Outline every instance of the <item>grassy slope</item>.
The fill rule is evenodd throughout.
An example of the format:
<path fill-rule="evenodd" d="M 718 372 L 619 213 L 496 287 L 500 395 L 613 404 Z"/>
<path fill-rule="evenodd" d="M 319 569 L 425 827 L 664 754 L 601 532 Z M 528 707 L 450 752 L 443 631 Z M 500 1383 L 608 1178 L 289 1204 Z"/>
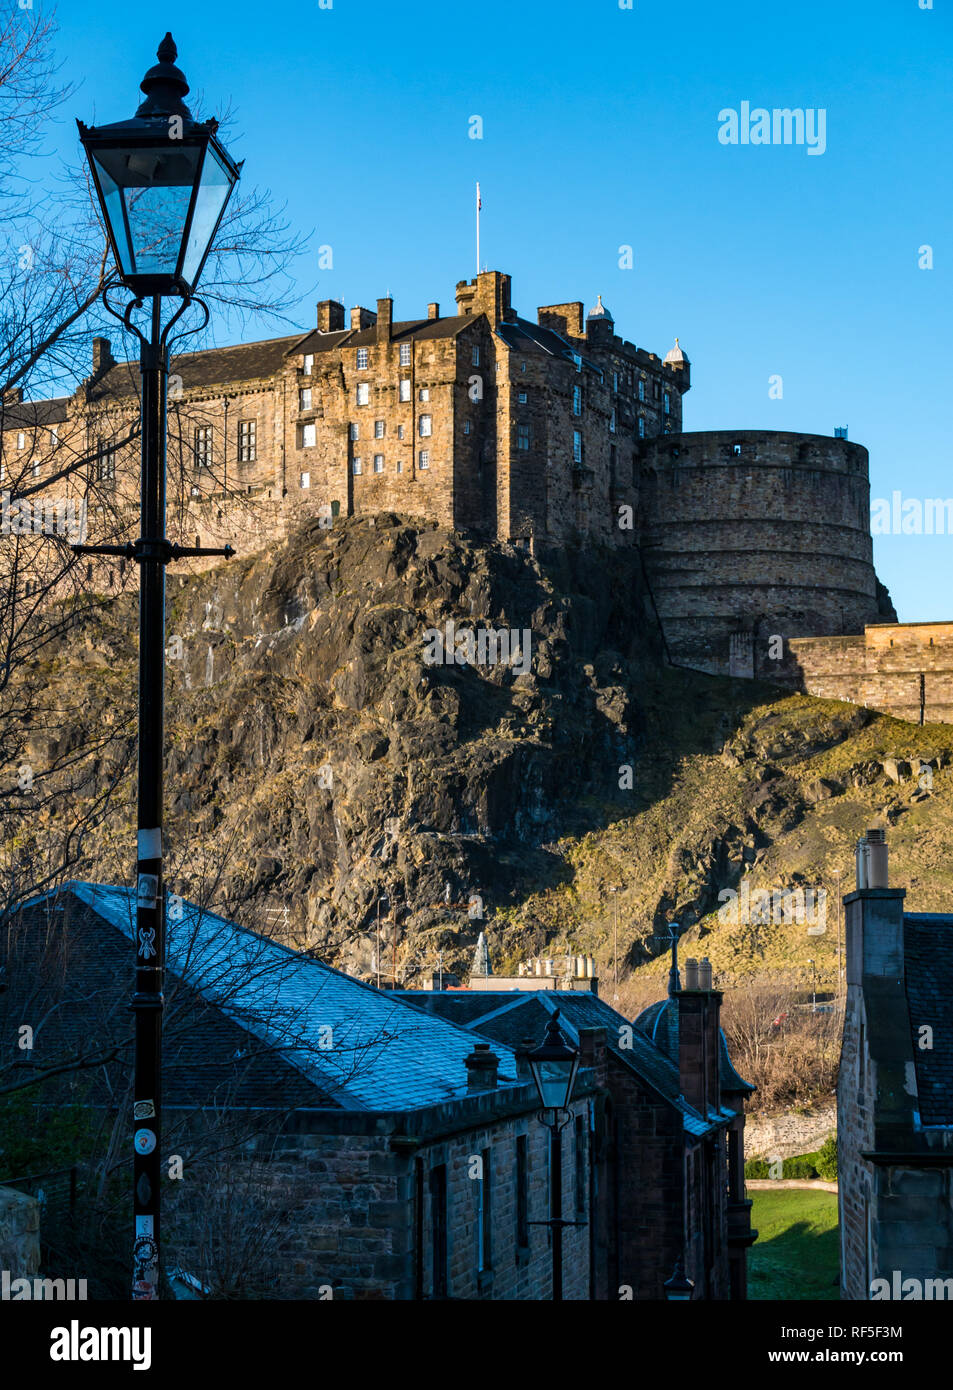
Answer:
<path fill-rule="evenodd" d="M 753 1190 L 752 1223 L 760 1234 L 749 1252 L 748 1275 L 748 1298 L 756 1300 L 829 1300 L 838 1298 L 837 1278 L 839 1257 L 836 1193 L 803 1189 L 785 1189 L 777 1192 Z"/>

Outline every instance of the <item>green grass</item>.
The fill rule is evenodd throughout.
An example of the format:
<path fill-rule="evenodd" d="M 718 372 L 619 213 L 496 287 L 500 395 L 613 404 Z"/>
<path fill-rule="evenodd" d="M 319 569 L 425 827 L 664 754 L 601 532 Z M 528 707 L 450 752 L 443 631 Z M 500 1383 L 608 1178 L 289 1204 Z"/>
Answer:
<path fill-rule="evenodd" d="M 748 1298 L 761 1300 L 826 1300 L 839 1298 L 836 1282 L 839 1260 L 837 1193 L 799 1189 L 784 1189 L 776 1192 L 761 1190 L 752 1191 L 752 1223 L 760 1235 L 749 1251 L 748 1274 Z"/>

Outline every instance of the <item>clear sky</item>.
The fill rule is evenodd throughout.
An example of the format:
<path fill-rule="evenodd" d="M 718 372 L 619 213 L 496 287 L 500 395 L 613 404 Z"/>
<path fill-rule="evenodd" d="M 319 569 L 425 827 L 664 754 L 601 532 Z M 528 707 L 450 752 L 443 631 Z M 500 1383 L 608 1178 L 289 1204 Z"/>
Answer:
<path fill-rule="evenodd" d="M 432 298 L 452 313 L 455 281 L 475 273 L 474 183 L 483 193 L 482 261 L 513 276 L 513 304 L 529 318 L 538 304 L 603 296 L 623 336 L 664 356 L 677 334 L 692 363 L 693 386 L 685 402 L 685 428 L 779 428 L 829 434 L 839 425 L 870 449 L 872 497 L 952 497 L 950 424 L 953 89 L 951 0 L 807 0 L 632 0 L 628 10 L 614 0 L 341 0 L 252 4 L 245 0 L 202 0 L 191 5 L 64 0 L 59 9 L 64 76 L 82 83 L 68 115 L 105 122 L 132 114 L 141 77 L 164 31 L 173 29 L 181 65 L 209 111 L 230 101 L 238 116 L 228 147 L 245 162 L 243 181 L 269 186 L 299 230 L 313 231 L 312 252 L 299 264 L 300 326 L 311 326 L 317 297 L 369 305 L 390 291 L 398 318 L 418 316 Z M 953 534 L 876 536 L 875 562 L 904 622 L 953 617 Z M 718 113 L 743 104 L 826 111 L 826 149 L 811 155 L 806 145 L 724 145 Z M 75 159 L 77 142 L 64 121 L 61 150 Z M 332 247 L 333 270 L 318 270 L 318 247 Z M 633 247 L 633 268 L 618 266 L 622 245 Z M 783 399 L 771 399 L 768 379 L 782 378 Z M 919 268 L 922 246 L 932 247 L 933 269 Z M 471 139 L 472 116 L 482 117 L 483 139 Z"/>

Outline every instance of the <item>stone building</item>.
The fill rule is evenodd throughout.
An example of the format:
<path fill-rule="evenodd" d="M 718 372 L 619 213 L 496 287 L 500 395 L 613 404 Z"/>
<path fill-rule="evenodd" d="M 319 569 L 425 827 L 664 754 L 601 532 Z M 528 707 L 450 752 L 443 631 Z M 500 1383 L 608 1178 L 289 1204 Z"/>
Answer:
<path fill-rule="evenodd" d="M 865 625 L 862 635 L 803 637 L 789 642 L 779 674 L 809 694 L 823 698 L 843 700 L 883 710 L 898 718 L 921 724 L 932 722 L 953 723 L 953 623 L 943 622 Z"/>
<path fill-rule="evenodd" d="M 601 1135 L 603 1166 L 592 1194 L 590 1237 L 602 1256 L 596 1261 L 596 1298 L 659 1299 L 678 1259 L 695 1286 L 693 1297 L 702 1300 L 745 1299 L 747 1248 L 756 1240 L 744 1187 L 744 1103 L 754 1089 L 734 1071 L 720 1025 L 721 994 L 693 970 L 683 990 L 676 982 L 668 998 L 651 1006 L 631 1023 L 593 993 L 515 989 L 511 996 L 492 991 L 405 991 L 402 997 L 429 1015 L 452 1021 L 518 1052 L 524 1039 L 536 1038 L 556 1009 L 565 1035 L 580 1048 L 583 1063 L 601 1083 L 604 1099 L 597 1101 L 595 1135 Z"/>
<path fill-rule="evenodd" d="M 949 1026 L 953 979 L 953 915 L 904 912 L 905 889 L 888 886 L 886 832 L 872 829 L 858 846 L 858 889 L 845 897 L 847 993 L 837 1093 L 838 1176 L 841 1247 L 841 1298 L 853 1299 L 953 1299 L 953 1043 Z"/>

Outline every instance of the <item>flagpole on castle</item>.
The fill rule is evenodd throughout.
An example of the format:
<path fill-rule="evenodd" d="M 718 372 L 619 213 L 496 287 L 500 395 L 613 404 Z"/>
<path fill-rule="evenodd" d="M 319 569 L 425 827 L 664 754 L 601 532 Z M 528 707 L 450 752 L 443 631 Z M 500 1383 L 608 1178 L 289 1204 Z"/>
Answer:
<path fill-rule="evenodd" d="M 480 274 L 480 212 L 482 204 L 480 194 L 480 186 L 478 181 L 476 187 L 476 248 L 477 274 Z"/>

